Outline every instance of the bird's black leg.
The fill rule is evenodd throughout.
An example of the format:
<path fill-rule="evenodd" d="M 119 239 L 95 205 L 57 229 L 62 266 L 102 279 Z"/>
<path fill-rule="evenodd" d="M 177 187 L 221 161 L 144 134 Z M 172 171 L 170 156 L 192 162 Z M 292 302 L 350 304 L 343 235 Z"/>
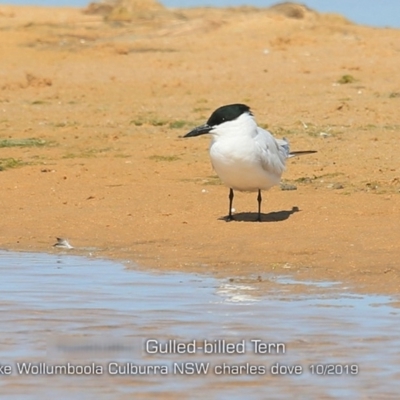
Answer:
<path fill-rule="evenodd" d="M 233 203 L 234 193 L 232 188 L 230 188 L 229 197 L 229 211 L 227 220 L 229 221 L 233 220 L 232 211 L 232 207 Z"/>
<path fill-rule="evenodd" d="M 259 188 L 258 193 L 257 199 L 258 203 L 258 216 L 257 221 L 260 222 L 261 222 L 261 204 L 262 200 L 261 191 Z"/>

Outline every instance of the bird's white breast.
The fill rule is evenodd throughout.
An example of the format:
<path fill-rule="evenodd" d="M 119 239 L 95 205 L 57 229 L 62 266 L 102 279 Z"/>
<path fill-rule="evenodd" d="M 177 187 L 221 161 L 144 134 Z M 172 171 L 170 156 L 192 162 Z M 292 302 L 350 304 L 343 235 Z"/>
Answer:
<path fill-rule="evenodd" d="M 287 157 L 285 150 L 280 146 L 269 132 L 257 127 L 253 117 L 249 114 L 245 114 L 234 121 L 227 122 L 220 126 L 212 132 L 213 138 L 210 147 L 210 155 L 213 167 L 218 175 L 225 185 L 235 190 L 244 191 L 255 191 L 268 189 L 274 185 L 279 184 L 282 173 L 285 168 L 285 161 Z"/>

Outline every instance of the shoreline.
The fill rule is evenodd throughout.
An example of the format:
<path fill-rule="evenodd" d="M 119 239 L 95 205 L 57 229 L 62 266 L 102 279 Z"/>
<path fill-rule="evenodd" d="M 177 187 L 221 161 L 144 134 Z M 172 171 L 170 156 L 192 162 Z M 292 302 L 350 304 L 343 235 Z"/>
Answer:
<path fill-rule="evenodd" d="M 340 280 L 369 293 L 398 294 L 400 289 L 400 229 L 400 172 L 397 152 L 399 89 L 393 81 L 400 62 L 400 30 L 370 28 L 352 24 L 341 17 L 310 13 L 296 19 L 262 10 L 185 10 L 182 19 L 169 14 L 162 21 L 142 20 L 136 23 L 106 24 L 101 16 L 83 14 L 80 9 L 25 8 L 1 8 L 0 25 L 4 39 L 0 45 L 0 53 L 5 61 L 0 80 L 0 205 L 3 213 L 0 234 L 2 249 L 50 252 L 56 237 L 67 237 L 75 248 L 99 247 L 98 257 L 134 261 L 142 268 L 206 273 L 233 279 L 251 279 L 271 273 L 288 273 L 305 280 Z M 316 155 L 288 162 L 283 182 L 295 185 L 298 190 L 282 191 L 278 186 L 263 194 L 263 223 L 253 223 L 256 200 L 253 194 L 237 193 L 234 206 L 241 221 L 229 223 L 220 220 L 226 213 L 228 190 L 219 183 L 208 158 L 208 137 L 189 142 L 179 137 L 206 120 L 217 106 L 240 101 L 251 106 L 258 123 L 278 137 L 288 137 L 293 150 L 316 149 Z M 301 211 L 289 213 L 295 206 Z"/>

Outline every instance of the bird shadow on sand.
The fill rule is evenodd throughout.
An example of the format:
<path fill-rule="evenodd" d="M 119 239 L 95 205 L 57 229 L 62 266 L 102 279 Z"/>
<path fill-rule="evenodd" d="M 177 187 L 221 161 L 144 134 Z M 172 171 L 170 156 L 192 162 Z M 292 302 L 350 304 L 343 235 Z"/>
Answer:
<path fill-rule="evenodd" d="M 234 214 L 232 221 L 245 222 L 277 222 L 286 220 L 293 214 L 302 211 L 298 207 L 294 206 L 291 210 L 284 210 L 276 212 L 272 212 L 265 214 L 261 212 L 261 221 L 257 221 L 258 213 L 255 212 L 243 213 Z M 218 218 L 222 221 L 230 222 L 227 216 Z"/>

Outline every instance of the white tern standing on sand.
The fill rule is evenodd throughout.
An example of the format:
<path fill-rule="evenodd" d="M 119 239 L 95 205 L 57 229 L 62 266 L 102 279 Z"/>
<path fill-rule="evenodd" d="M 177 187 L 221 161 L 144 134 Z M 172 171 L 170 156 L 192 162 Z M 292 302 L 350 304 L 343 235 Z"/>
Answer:
<path fill-rule="evenodd" d="M 285 168 L 286 159 L 295 155 L 315 153 L 315 151 L 306 151 L 290 152 L 288 140 L 284 139 L 275 139 L 271 133 L 257 126 L 257 124 L 249 107 L 243 104 L 231 104 L 216 109 L 205 124 L 197 127 L 183 137 L 193 137 L 209 133 L 213 136 L 209 151 L 212 164 L 214 169 L 224 184 L 230 188 L 229 197 L 229 213 L 227 218 L 228 222 L 233 219 L 232 212 L 232 206 L 234 194 L 233 190 L 253 192 L 258 191 L 258 221 L 261 221 L 261 190 L 266 190 L 280 183 L 281 176 Z"/>

